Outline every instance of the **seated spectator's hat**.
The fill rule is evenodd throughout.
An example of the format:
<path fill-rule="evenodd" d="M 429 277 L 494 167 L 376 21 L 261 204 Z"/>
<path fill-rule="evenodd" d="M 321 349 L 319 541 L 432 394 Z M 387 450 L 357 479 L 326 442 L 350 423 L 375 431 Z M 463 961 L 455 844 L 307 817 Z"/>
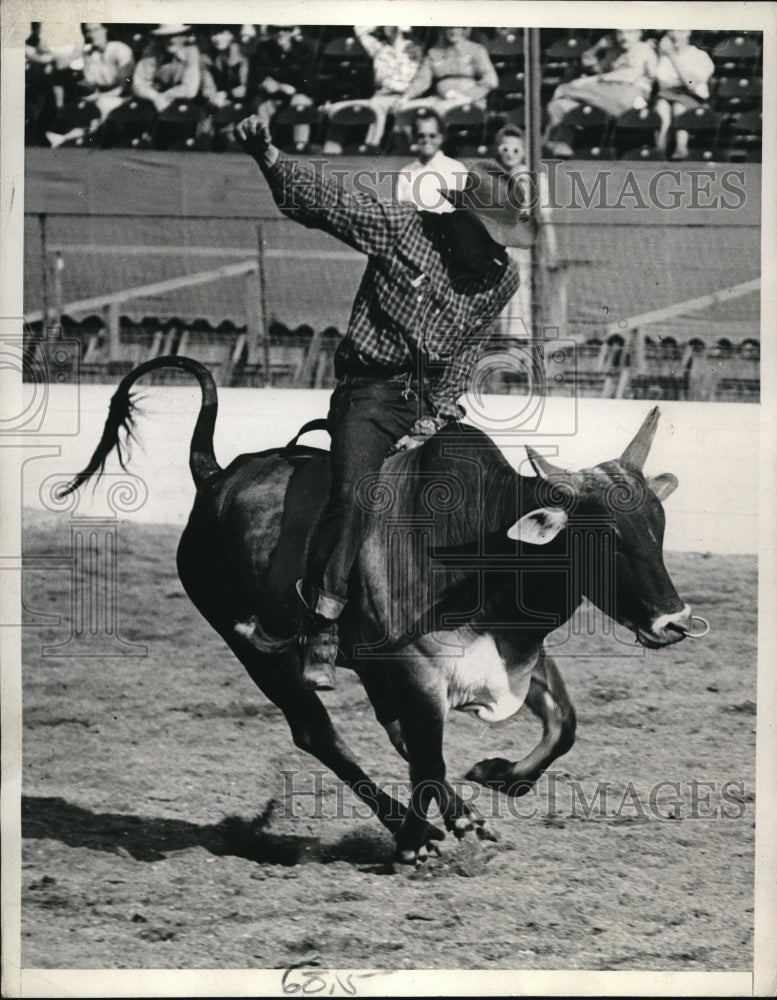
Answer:
<path fill-rule="evenodd" d="M 462 190 L 454 189 L 441 192 L 456 209 L 466 211 L 475 217 L 497 243 L 507 247 L 530 247 L 536 239 L 537 224 L 524 207 L 521 189 L 500 166 L 494 163 L 476 162 L 469 170 Z"/>
<path fill-rule="evenodd" d="M 160 37 L 164 37 L 187 33 L 191 30 L 191 26 L 184 24 L 159 24 L 157 28 L 151 30 L 151 34 Z"/>

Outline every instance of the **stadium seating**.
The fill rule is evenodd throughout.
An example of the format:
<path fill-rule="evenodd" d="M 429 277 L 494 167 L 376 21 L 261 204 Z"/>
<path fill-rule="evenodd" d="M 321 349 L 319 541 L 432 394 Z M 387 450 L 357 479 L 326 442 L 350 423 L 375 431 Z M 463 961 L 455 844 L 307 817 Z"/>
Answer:
<path fill-rule="evenodd" d="M 293 130 L 296 125 L 308 125 L 312 127 L 317 126 L 321 118 L 321 112 L 315 106 L 302 107 L 288 106 L 277 113 L 273 118 L 271 124 L 271 130 L 274 141 L 283 149 L 287 150 L 292 147 Z"/>
<path fill-rule="evenodd" d="M 131 148 L 150 147 L 156 118 L 156 109 L 151 102 L 137 98 L 132 98 L 112 112 L 108 117 L 103 127 L 104 145 Z"/>
<path fill-rule="evenodd" d="M 239 147 L 234 137 L 233 128 L 238 122 L 250 112 L 250 106 L 238 101 L 213 110 L 209 114 L 211 137 L 210 148 L 215 152 L 236 151 Z"/>
<path fill-rule="evenodd" d="M 715 68 L 716 76 L 760 76 L 761 48 L 755 41 L 743 35 L 736 35 L 732 37 L 723 39 L 714 46 L 711 55 Z"/>
<path fill-rule="evenodd" d="M 631 109 L 623 112 L 614 122 L 609 142 L 612 154 L 617 157 L 630 158 L 628 153 L 635 149 L 648 151 L 655 146 L 655 136 L 660 127 L 660 119 L 657 113 L 648 108 L 638 109 Z"/>
<path fill-rule="evenodd" d="M 690 159 L 715 159 L 718 152 L 718 141 L 721 122 L 720 116 L 710 108 L 699 107 L 685 110 L 682 114 L 675 116 L 673 123 L 675 130 L 683 130 L 689 133 L 688 151 Z"/>
<path fill-rule="evenodd" d="M 209 147 L 209 134 L 201 128 L 207 116 L 205 107 L 191 100 L 177 100 L 157 116 L 153 128 L 152 136 L 154 147 L 161 150 L 202 149 Z"/>
<path fill-rule="evenodd" d="M 757 161 L 761 154 L 760 131 L 754 118 L 745 119 L 741 128 L 737 120 L 746 113 L 761 111 L 762 96 L 760 32 L 694 31 L 693 42 L 708 50 L 715 64 L 710 107 L 721 116 L 723 128 L 719 137 L 704 129 L 701 121 L 695 123 L 693 157 L 734 162 Z M 206 126 L 201 125 L 191 104 L 187 115 L 177 108 L 158 124 L 153 108 L 133 98 L 109 117 L 108 124 L 89 136 L 89 146 L 141 148 L 155 145 L 161 148 L 235 150 L 231 126 L 253 104 L 251 93 L 243 101 L 227 108 L 211 109 Z M 308 91 L 317 105 L 370 98 L 374 87 L 373 62 L 347 25 L 330 26 L 305 26 L 302 30 L 317 51 L 314 76 Z M 505 121 L 523 122 L 526 93 L 524 29 L 481 28 L 472 35 L 486 47 L 498 75 L 498 86 L 489 94 L 482 139 L 488 141 Z M 25 142 L 46 145 L 46 131 L 62 133 L 86 122 L 92 107 L 68 97 L 59 112 L 53 102 L 51 77 L 32 62 L 26 72 Z M 547 102 L 558 85 L 580 75 L 580 55 L 606 33 L 604 29 L 555 29 L 541 29 L 541 101 Z M 574 146 L 577 157 L 598 158 L 608 154 L 621 159 L 657 160 L 649 125 L 629 136 L 622 122 L 610 133 L 611 149 L 606 151 L 601 136 L 591 135 L 582 123 Z M 112 25 L 112 35 L 131 45 L 137 59 L 148 44 L 148 26 L 141 24 Z M 451 147 L 479 155 L 479 138 L 465 133 L 477 123 L 463 122 L 464 136 L 451 135 Z M 410 153 L 406 129 L 394 133 L 387 133 L 387 143 L 398 156 Z M 300 113 L 282 111 L 280 122 L 274 123 L 285 146 L 289 128 Z M 366 124 L 354 121 L 354 139 L 346 143 L 349 152 L 371 153 L 357 137 Z M 413 35 L 421 45 L 431 43 L 435 29 L 416 28 Z M 645 39 L 656 44 L 664 32 L 654 29 L 644 32 Z M 197 33 L 200 45 L 207 39 L 207 24 Z M 245 44 L 249 57 L 253 50 L 250 40 Z M 319 116 L 306 123 L 319 125 Z"/>
<path fill-rule="evenodd" d="M 334 110 L 330 115 L 329 121 L 341 131 L 341 144 L 343 152 L 364 152 L 368 151 L 364 141 L 367 130 L 375 120 L 375 113 L 369 103 L 349 105 Z"/>
<path fill-rule="evenodd" d="M 512 68 L 514 69 L 499 71 L 498 78 L 498 85 L 488 96 L 488 105 L 489 110 L 497 112 L 522 108 L 525 102 L 525 75 L 523 69 Z"/>
<path fill-rule="evenodd" d="M 523 70 L 525 59 L 523 33 L 522 29 L 516 29 L 514 34 L 502 35 L 485 41 L 485 46 L 494 67 L 499 75 L 513 73 Z"/>
<path fill-rule="evenodd" d="M 552 95 L 557 86 L 570 80 L 579 74 L 579 62 L 581 53 L 585 50 L 586 44 L 580 39 L 576 37 L 568 37 L 554 41 L 544 53 L 542 69 L 542 95 L 543 101 L 547 101 Z"/>
<path fill-rule="evenodd" d="M 358 40 L 352 36 L 335 38 L 325 45 L 319 59 L 317 68 L 316 91 L 315 95 L 319 103 L 369 98 L 373 91 L 373 66 L 370 58 Z"/>
<path fill-rule="evenodd" d="M 760 78 L 740 76 L 730 77 L 723 76 L 716 79 L 714 83 L 712 103 L 716 111 L 730 113 L 750 110 L 760 107 L 762 96 L 762 82 Z"/>
<path fill-rule="evenodd" d="M 563 120 L 563 124 L 572 128 L 572 147 L 576 156 L 580 158 L 591 159 L 605 158 L 612 122 L 612 118 L 605 111 L 588 104 L 581 104 L 567 112 Z"/>
<path fill-rule="evenodd" d="M 455 156 L 462 156 L 485 155 L 484 139 L 486 119 L 483 110 L 475 105 L 464 105 L 457 108 L 452 109 L 445 114 L 443 120 L 446 135 L 445 146 Z"/>
<path fill-rule="evenodd" d="M 762 146 L 762 111 L 751 111 L 727 117 L 724 123 L 726 134 L 727 159 L 731 162 L 760 162 Z"/>

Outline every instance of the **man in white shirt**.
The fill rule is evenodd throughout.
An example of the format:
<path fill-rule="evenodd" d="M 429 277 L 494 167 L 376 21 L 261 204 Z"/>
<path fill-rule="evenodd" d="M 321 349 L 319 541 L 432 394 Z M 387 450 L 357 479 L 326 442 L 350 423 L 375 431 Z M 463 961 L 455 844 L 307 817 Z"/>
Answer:
<path fill-rule="evenodd" d="M 441 193 L 446 190 L 462 189 L 468 170 L 462 163 L 443 154 L 441 147 L 444 135 L 441 117 L 433 110 L 423 110 L 416 118 L 413 124 L 413 138 L 417 148 L 418 158 L 401 169 L 398 177 L 396 195 L 398 201 L 415 203 L 418 209 L 438 213 L 454 211 L 453 205 Z"/>

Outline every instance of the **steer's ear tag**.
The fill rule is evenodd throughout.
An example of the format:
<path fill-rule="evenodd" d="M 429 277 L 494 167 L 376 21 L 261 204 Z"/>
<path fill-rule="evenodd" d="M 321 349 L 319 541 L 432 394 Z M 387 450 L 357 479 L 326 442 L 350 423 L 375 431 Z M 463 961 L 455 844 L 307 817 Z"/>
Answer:
<path fill-rule="evenodd" d="M 565 526 L 567 522 L 567 515 L 564 510 L 557 508 L 540 508 L 523 516 L 507 530 L 507 535 L 510 539 L 536 545 L 548 544 Z"/>
<path fill-rule="evenodd" d="M 649 488 L 655 495 L 662 502 L 672 494 L 677 488 L 679 484 L 677 477 L 670 473 L 664 473 L 652 477 L 648 477 L 646 481 Z"/>

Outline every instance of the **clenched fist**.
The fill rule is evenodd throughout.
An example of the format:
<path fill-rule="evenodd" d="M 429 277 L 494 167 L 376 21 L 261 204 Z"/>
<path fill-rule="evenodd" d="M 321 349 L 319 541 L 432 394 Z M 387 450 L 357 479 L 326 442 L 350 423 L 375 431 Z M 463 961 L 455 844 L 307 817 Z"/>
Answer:
<path fill-rule="evenodd" d="M 235 135 L 244 151 L 258 160 L 273 161 L 277 155 L 266 123 L 256 115 L 252 115 L 239 122 L 235 128 Z"/>

